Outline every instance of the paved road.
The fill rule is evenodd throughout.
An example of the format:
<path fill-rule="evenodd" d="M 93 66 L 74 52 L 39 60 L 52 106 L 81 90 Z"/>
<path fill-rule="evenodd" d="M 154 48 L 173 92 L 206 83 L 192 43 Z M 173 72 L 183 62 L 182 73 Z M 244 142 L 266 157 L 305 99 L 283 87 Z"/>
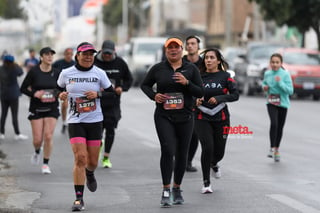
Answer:
<path fill-rule="evenodd" d="M 99 167 L 96 172 L 98 184 L 98 189 L 94 194 L 85 189 L 86 212 L 93 212 L 145 213 L 170 212 L 195 213 L 199 212 L 236 213 L 256 213 L 285 212 L 320 213 L 320 179 L 319 160 L 320 141 L 318 135 L 320 123 L 319 112 L 320 103 L 309 100 L 293 100 L 289 111 L 281 150 L 282 158 L 280 163 L 274 163 L 271 159 L 266 157 L 268 149 L 268 130 L 269 122 L 263 97 L 241 97 L 240 101 L 229 105 L 232 116 L 231 121 L 233 127 L 246 127 L 254 133 L 250 135 L 231 134 L 227 146 L 226 156 L 221 163 L 222 178 L 218 180 L 212 179 L 214 194 L 202 195 L 200 191 L 202 184 L 200 171 L 193 173 L 186 173 L 182 186 L 185 204 L 168 209 L 161 209 L 159 205 L 161 190 L 161 182 L 159 166 L 159 146 L 153 123 L 153 103 L 146 98 L 139 89 L 134 88 L 127 93 L 123 95 L 122 103 L 123 117 L 118 128 L 111 158 L 113 165 L 113 169 L 106 169 Z M 12 168 L 0 170 L 0 212 L 33 212 L 38 213 L 69 212 L 74 198 L 72 175 L 73 158 L 67 136 L 60 133 L 61 122 L 59 121 L 55 134 L 54 150 L 50 162 L 52 175 L 41 175 L 39 166 L 30 166 L 30 156 L 33 151 L 31 141 L 14 141 L 10 135 L 12 131 L 10 120 L 7 120 L 7 139 L 1 143 L 0 148 L 8 155 L 6 161 Z M 22 131 L 31 137 L 30 127 L 27 118 L 27 99 L 24 95 L 21 100 L 20 124 Z M 200 170 L 200 147 L 193 162 Z"/>

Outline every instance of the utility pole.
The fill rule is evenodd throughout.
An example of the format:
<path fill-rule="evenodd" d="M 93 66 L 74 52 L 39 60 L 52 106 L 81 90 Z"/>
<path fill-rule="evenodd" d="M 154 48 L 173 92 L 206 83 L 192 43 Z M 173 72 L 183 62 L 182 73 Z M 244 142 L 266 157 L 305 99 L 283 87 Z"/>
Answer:
<path fill-rule="evenodd" d="M 122 32 L 123 30 L 122 35 L 122 39 L 120 40 L 124 43 L 127 42 L 128 36 L 128 0 L 122 0 Z"/>
<path fill-rule="evenodd" d="M 232 38 L 233 20 L 232 12 L 233 4 L 233 0 L 225 0 L 225 42 L 226 46 L 231 46 L 232 44 Z"/>

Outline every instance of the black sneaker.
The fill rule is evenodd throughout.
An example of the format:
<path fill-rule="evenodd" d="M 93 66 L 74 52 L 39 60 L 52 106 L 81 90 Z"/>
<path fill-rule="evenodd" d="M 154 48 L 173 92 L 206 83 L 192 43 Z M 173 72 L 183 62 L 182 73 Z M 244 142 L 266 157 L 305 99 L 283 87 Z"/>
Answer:
<path fill-rule="evenodd" d="M 64 134 L 65 134 L 67 127 L 67 125 L 63 124 L 62 126 L 61 133 Z"/>
<path fill-rule="evenodd" d="M 197 168 L 192 166 L 192 163 L 190 162 L 187 163 L 186 171 L 189 172 L 197 172 Z"/>
<path fill-rule="evenodd" d="M 93 172 L 89 171 L 86 168 L 86 183 L 87 187 L 91 192 L 95 192 L 97 188 L 97 183 Z"/>
<path fill-rule="evenodd" d="M 161 200 L 162 201 L 160 203 L 161 207 L 171 207 L 172 203 L 171 202 L 171 193 L 169 188 L 165 189 L 163 189 Z"/>
<path fill-rule="evenodd" d="M 85 209 L 84 207 L 84 203 L 82 199 L 78 199 L 76 200 L 75 200 L 72 206 L 72 210 L 73 212 L 77 211 L 81 211 Z"/>
<path fill-rule="evenodd" d="M 179 188 L 172 188 L 173 204 L 183 204 L 184 202 L 184 200 L 181 194 L 182 190 Z"/>

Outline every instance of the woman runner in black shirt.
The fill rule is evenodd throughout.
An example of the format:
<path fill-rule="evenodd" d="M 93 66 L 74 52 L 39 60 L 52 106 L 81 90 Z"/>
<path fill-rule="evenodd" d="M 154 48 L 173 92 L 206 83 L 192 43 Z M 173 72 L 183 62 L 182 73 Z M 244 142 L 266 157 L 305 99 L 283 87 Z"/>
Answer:
<path fill-rule="evenodd" d="M 204 184 L 202 189 L 202 193 L 212 193 L 212 190 L 210 182 L 210 166 L 213 170 L 214 178 L 220 178 L 220 171 L 217 163 L 223 158 L 228 134 L 224 131 L 230 124 L 229 113 L 226 102 L 238 101 L 239 95 L 234 79 L 230 78 L 230 73 L 226 72 L 228 65 L 218 49 L 212 48 L 213 49 L 208 49 L 203 52 L 203 61 L 200 67 L 200 71 L 203 83 L 204 91 L 204 97 L 200 99 L 197 99 L 197 104 L 198 108 L 196 108 L 195 129 L 200 141 L 202 149 L 201 156 L 201 162 Z"/>
<path fill-rule="evenodd" d="M 59 92 L 57 88 L 57 81 L 59 74 L 59 70 L 52 67 L 54 51 L 49 47 L 45 47 L 40 50 L 40 64 L 32 68 L 27 74 L 21 86 L 21 92 L 30 97 L 29 114 L 28 119 L 30 120 L 32 129 L 33 141 L 35 152 L 31 157 L 31 163 L 36 165 L 40 163 L 40 151 L 43 143 L 43 165 L 41 169 L 43 174 L 50 174 L 51 171 L 48 165 L 53 145 L 53 136 L 57 120 L 59 116 L 58 97 Z"/>
<path fill-rule="evenodd" d="M 154 115 L 155 125 L 161 148 L 161 154 L 160 165 L 162 177 L 163 187 L 161 202 L 161 206 L 166 207 L 171 206 L 170 193 L 170 188 L 172 173 L 174 170 L 174 181 L 172 190 L 173 200 L 174 204 L 182 204 L 184 200 L 181 194 L 180 186 L 186 169 L 187 159 L 187 154 L 194 124 L 192 108 L 193 106 L 193 96 L 201 98 L 203 94 L 202 82 L 198 68 L 193 64 L 182 60 L 183 42 L 177 38 L 169 38 L 165 44 L 165 51 L 167 59 L 151 67 L 141 86 L 141 88 L 148 97 L 156 102 L 156 107 Z M 157 87 L 156 91 L 152 90 L 155 83 Z"/>

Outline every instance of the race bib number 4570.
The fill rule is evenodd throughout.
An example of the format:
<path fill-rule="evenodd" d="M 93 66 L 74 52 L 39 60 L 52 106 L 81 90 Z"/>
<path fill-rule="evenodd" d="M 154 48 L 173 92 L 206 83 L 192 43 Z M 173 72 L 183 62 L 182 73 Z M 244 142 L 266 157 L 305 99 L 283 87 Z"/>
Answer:
<path fill-rule="evenodd" d="M 182 93 L 165 93 L 166 97 L 167 95 L 167 100 L 165 101 L 163 106 L 165 110 L 182 109 L 184 106 L 184 98 Z"/>
<path fill-rule="evenodd" d="M 77 97 L 76 100 L 76 108 L 77 112 L 81 113 L 90 112 L 96 110 L 96 103 L 95 99 L 90 100 L 85 97 Z"/>

